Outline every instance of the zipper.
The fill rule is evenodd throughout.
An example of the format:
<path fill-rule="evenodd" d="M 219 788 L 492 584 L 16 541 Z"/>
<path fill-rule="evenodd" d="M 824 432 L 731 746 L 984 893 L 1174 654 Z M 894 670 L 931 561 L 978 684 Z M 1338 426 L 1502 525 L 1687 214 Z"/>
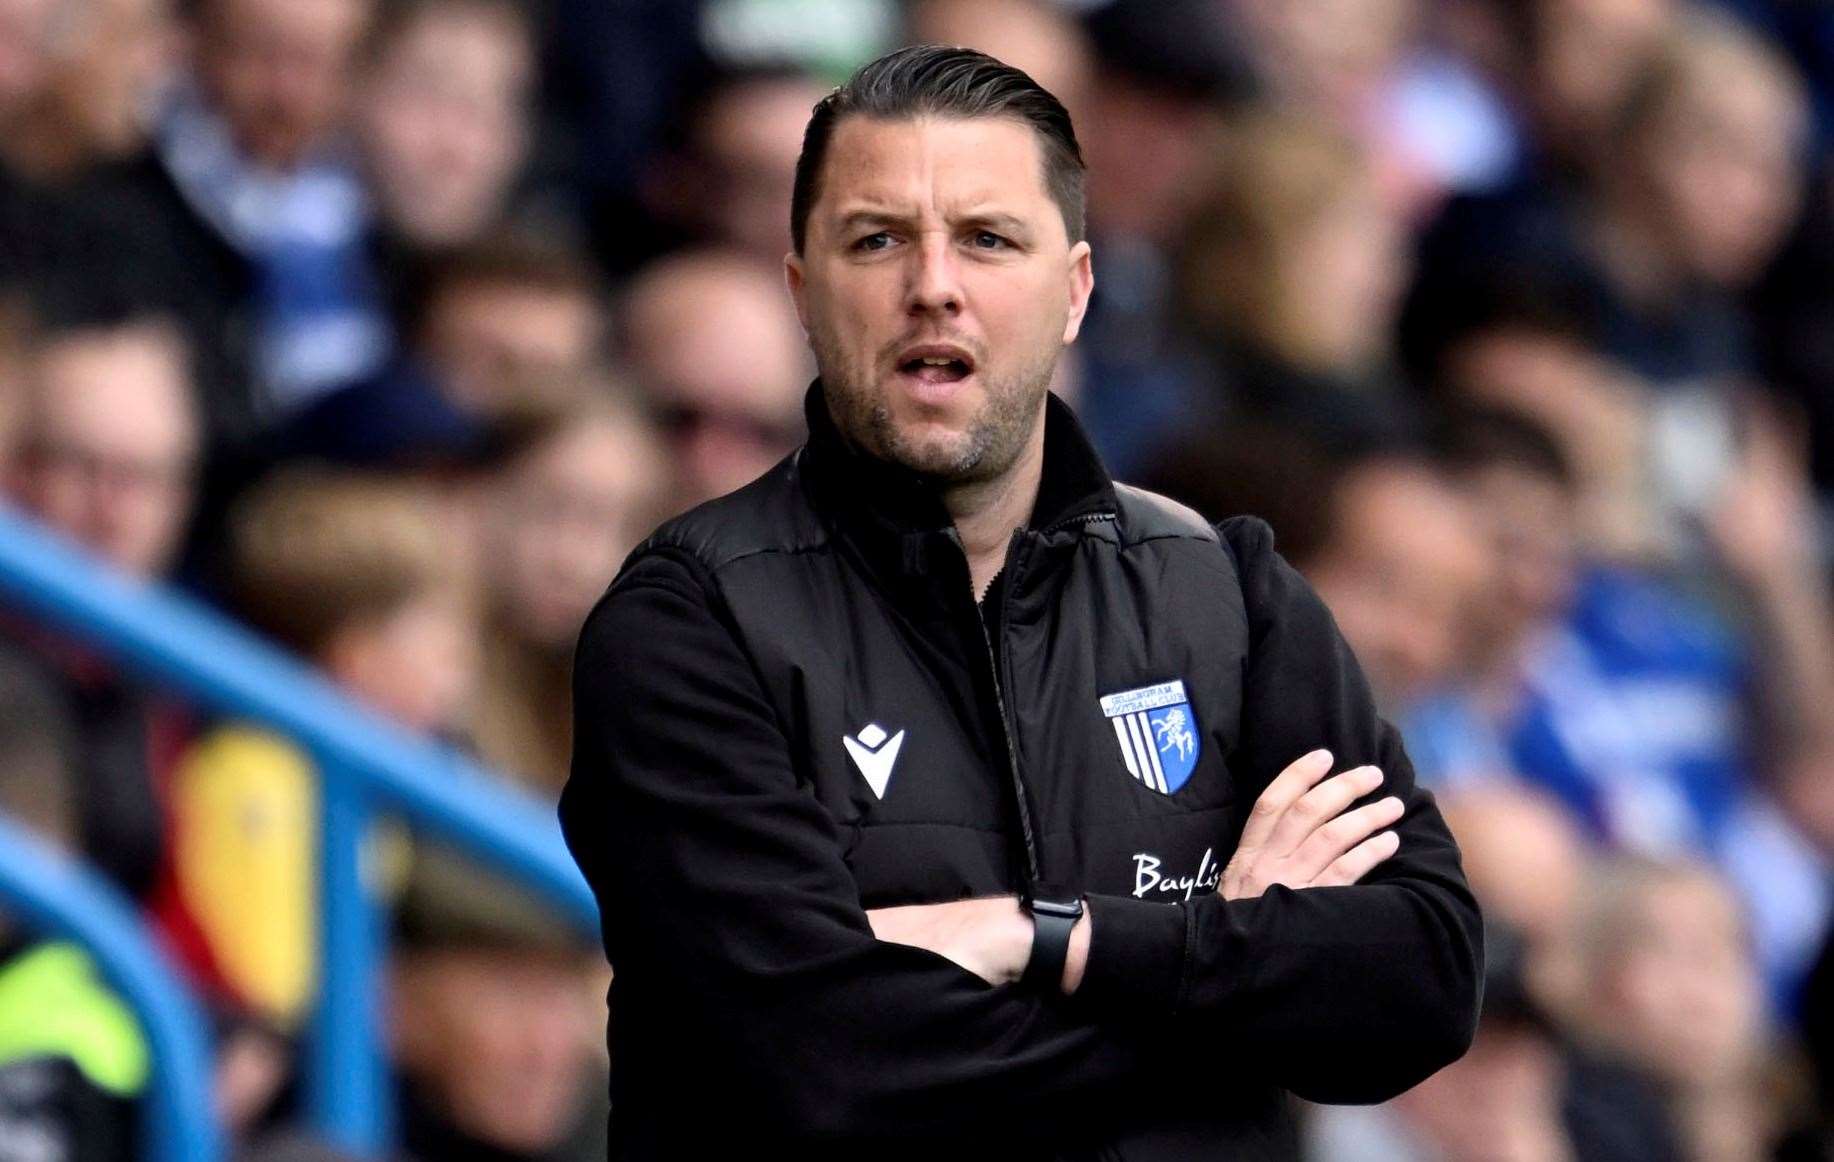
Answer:
<path fill-rule="evenodd" d="M 1056 522 L 1042 530 L 1040 534 L 1047 534 L 1072 527 L 1108 521 L 1117 520 L 1117 513 L 1110 511 L 1100 511 L 1072 517 Z"/>
<path fill-rule="evenodd" d="M 969 579 L 970 613 L 979 631 L 984 648 L 1008 764 L 1009 779 L 1018 814 L 1028 877 L 1035 883 L 1038 878 L 1039 859 L 1016 749 L 1016 733 L 1009 716 L 1004 693 L 999 656 L 973 591 L 972 570 L 967 568 Z M 1001 586 L 1000 607 L 996 615 L 996 630 L 1004 627 L 1006 595 L 1010 591 L 1016 572 L 1017 551 L 1022 539 L 1022 530 L 1016 530 L 1010 542 L 1001 573 L 1005 580 Z M 968 565 L 966 550 L 956 529 L 950 526 L 944 532 L 962 553 L 964 566 Z"/>
<path fill-rule="evenodd" d="M 972 611 L 985 648 L 1009 769 L 1009 775 L 1019 819 L 1028 875 L 1032 883 L 1040 882 L 1041 859 L 1032 819 L 1030 802 L 1016 747 L 1016 729 L 1010 717 L 1004 692 L 1003 672 L 1010 669 L 1010 663 L 1003 667 L 1004 651 L 998 648 L 978 607 Z M 1021 576 L 1025 543 L 1025 530 L 1014 531 L 1002 570 L 1003 580 L 995 623 L 1000 645 L 1004 646 L 1007 603 Z M 1070 518 L 1055 523 L 1040 532 L 1046 534 L 1066 528 L 1115 519 L 1113 512 L 1098 512 Z M 967 558 L 957 531 L 952 527 L 946 532 Z"/>

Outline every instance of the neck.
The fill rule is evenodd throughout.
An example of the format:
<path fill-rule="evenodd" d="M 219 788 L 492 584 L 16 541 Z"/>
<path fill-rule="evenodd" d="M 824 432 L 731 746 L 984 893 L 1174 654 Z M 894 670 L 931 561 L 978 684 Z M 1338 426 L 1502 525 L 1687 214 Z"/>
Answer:
<path fill-rule="evenodd" d="M 945 489 L 942 498 L 961 539 L 968 561 L 975 598 L 978 602 L 1002 567 L 1013 532 L 1027 523 L 1036 502 L 1043 468 L 1044 420 L 1042 409 L 1023 451 L 1007 470 L 991 480 L 961 484 Z"/>

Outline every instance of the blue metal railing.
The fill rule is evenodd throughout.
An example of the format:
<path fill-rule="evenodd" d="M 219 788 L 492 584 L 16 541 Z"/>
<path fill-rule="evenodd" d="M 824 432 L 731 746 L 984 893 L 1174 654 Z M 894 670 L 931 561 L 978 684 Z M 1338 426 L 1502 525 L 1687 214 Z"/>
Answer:
<path fill-rule="evenodd" d="M 109 882 L 58 852 L 29 831 L 0 816 L 0 892 L 10 916 L 47 935 L 70 938 L 86 946 L 111 984 L 136 1012 L 153 1059 L 146 1094 L 148 1129 L 156 1162 L 216 1162 L 222 1152 L 211 1100 L 211 1059 L 203 1018 L 186 989 L 176 981 L 132 906 Z"/>
<path fill-rule="evenodd" d="M 138 675 L 181 692 L 211 710 L 258 721 L 288 735 L 313 755 L 320 772 L 322 933 L 320 991 L 307 1065 L 308 1112 L 316 1128 L 331 1142 L 355 1153 L 376 1154 L 391 1140 L 390 1097 L 380 1045 L 379 996 L 380 921 L 362 877 L 362 838 L 375 811 L 399 813 L 420 829 L 477 853 L 543 895 L 584 928 L 596 930 L 597 906 L 563 846 L 553 811 L 529 796 L 512 790 L 457 753 L 424 741 L 350 701 L 310 668 L 203 605 L 161 587 L 136 584 L 47 533 L 28 518 L 0 505 L 0 591 L 8 601 L 99 647 Z"/>

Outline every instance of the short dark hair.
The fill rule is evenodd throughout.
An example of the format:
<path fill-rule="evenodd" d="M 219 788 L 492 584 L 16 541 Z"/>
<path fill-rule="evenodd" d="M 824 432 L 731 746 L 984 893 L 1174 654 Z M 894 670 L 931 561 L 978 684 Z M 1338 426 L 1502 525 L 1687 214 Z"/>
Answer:
<path fill-rule="evenodd" d="M 1571 494 L 1577 487 L 1577 473 L 1569 456 L 1552 431 L 1542 422 L 1513 407 L 1474 403 L 1451 405 L 1439 417 L 1431 438 L 1435 460 L 1448 473 L 1461 477 L 1499 467 L 1512 468 L 1557 485 L 1561 491 Z"/>
<path fill-rule="evenodd" d="M 835 126 L 848 115 L 900 121 L 925 115 L 958 118 L 1012 117 L 1028 125 L 1038 134 L 1044 157 L 1046 184 L 1062 215 L 1071 242 L 1082 240 L 1085 227 L 1084 163 L 1069 114 L 1059 100 L 1023 72 L 985 54 L 965 48 L 925 44 L 900 49 L 867 63 L 814 107 L 795 171 L 790 230 L 795 252 L 803 252 L 808 217 L 818 196 L 821 170 Z"/>

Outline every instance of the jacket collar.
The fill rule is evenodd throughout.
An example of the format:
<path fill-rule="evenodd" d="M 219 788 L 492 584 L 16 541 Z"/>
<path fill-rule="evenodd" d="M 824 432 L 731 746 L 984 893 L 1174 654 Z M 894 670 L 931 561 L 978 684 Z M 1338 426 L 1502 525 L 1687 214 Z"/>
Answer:
<path fill-rule="evenodd" d="M 805 413 L 810 435 L 800 460 L 807 486 L 817 509 L 870 549 L 881 548 L 900 552 L 906 571 L 914 565 L 909 544 L 952 531 L 952 523 L 935 485 L 909 469 L 876 458 L 852 445 L 832 422 L 819 378 L 805 396 Z M 1069 407 L 1053 394 L 1047 396 L 1044 459 L 1039 491 L 1027 528 L 1038 532 L 1082 518 L 1116 511 L 1115 487 L 1094 448 Z"/>

